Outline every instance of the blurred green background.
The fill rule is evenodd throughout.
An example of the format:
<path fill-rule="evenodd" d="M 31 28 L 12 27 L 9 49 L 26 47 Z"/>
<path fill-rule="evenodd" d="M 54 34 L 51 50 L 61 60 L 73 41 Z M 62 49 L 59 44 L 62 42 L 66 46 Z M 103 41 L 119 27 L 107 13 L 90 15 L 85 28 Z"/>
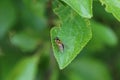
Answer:
<path fill-rule="evenodd" d="M 57 24 L 58 19 L 52 10 L 52 4 L 53 0 L 0 0 L 0 80 L 120 80 L 120 41 L 119 43 L 120 35 L 120 22 L 119 22 L 114 18 L 112 14 L 107 13 L 104 8 L 100 3 L 99 1 L 94 1 L 93 4 L 93 17 L 91 20 L 91 25 L 93 36 L 89 43 L 87 45 L 71 64 L 64 69 L 62 70 L 59 69 L 55 59 L 53 55 L 50 39 L 50 30 L 53 26 Z"/>

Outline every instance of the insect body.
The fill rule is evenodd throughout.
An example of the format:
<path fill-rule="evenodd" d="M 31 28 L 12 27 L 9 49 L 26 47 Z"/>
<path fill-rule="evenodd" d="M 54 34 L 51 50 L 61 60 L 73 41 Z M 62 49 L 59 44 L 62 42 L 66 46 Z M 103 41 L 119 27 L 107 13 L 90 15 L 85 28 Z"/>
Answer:
<path fill-rule="evenodd" d="M 64 46 L 60 39 L 57 37 L 55 39 L 55 43 L 56 43 L 60 51 L 63 52 L 64 50 Z"/>

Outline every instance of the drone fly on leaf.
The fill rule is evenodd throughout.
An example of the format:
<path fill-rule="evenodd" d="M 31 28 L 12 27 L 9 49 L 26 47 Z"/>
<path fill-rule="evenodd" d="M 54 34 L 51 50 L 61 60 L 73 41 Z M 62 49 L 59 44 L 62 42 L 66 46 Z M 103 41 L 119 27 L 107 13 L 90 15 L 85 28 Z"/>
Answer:
<path fill-rule="evenodd" d="M 64 45 L 58 37 L 55 38 L 55 43 L 56 43 L 60 51 L 63 52 L 64 50 Z"/>

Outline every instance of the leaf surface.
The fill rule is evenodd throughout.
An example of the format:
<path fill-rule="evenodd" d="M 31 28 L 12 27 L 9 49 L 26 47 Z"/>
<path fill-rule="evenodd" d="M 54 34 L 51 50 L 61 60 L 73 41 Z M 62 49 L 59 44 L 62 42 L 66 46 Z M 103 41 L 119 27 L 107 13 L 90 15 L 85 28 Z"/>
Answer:
<path fill-rule="evenodd" d="M 107 11 L 113 14 L 115 18 L 119 21 L 120 21 L 120 0 L 101 0 L 99 1 L 103 4 L 102 5 L 104 4 L 106 7 L 106 11 Z"/>
<path fill-rule="evenodd" d="M 61 0 L 63 1 L 67 4 L 80 15 L 83 17 L 87 18 L 91 18 L 92 16 L 92 0 Z"/>
<path fill-rule="evenodd" d="M 35 78 L 37 68 L 39 57 L 40 56 L 34 55 L 36 56 L 29 57 L 21 60 L 16 66 L 11 73 L 7 78 L 6 80 L 34 80 Z"/>
<path fill-rule="evenodd" d="M 90 28 L 88 20 L 82 18 L 74 11 L 68 6 L 64 7 L 66 6 L 59 6 L 59 8 L 57 8 L 56 7 L 55 12 L 59 17 L 62 21 L 61 25 L 60 23 L 59 25 L 61 26 L 53 27 L 51 30 L 51 37 L 52 45 L 55 57 L 56 58 L 60 68 L 61 69 L 65 68 L 72 60 L 76 57 L 91 38 L 92 34 L 91 36 L 91 28 Z M 56 45 L 55 38 L 58 37 L 64 46 L 64 48 L 63 52 L 59 49 L 60 47 Z"/>

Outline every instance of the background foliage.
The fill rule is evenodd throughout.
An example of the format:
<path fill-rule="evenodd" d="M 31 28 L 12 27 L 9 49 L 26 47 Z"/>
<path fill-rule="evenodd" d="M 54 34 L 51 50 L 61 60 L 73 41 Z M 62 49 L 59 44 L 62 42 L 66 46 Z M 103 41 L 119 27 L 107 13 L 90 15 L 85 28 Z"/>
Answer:
<path fill-rule="evenodd" d="M 120 49 L 119 51 L 120 45 L 119 41 L 120 37 L 120 1 L 118 0 L 61 0 L 0 0 L 0 80 L 120 80 Z M 55 37 L 59 37 L 63 43 L 65 47 L 63 54 L 60 52 L 54 40 Z"/>

